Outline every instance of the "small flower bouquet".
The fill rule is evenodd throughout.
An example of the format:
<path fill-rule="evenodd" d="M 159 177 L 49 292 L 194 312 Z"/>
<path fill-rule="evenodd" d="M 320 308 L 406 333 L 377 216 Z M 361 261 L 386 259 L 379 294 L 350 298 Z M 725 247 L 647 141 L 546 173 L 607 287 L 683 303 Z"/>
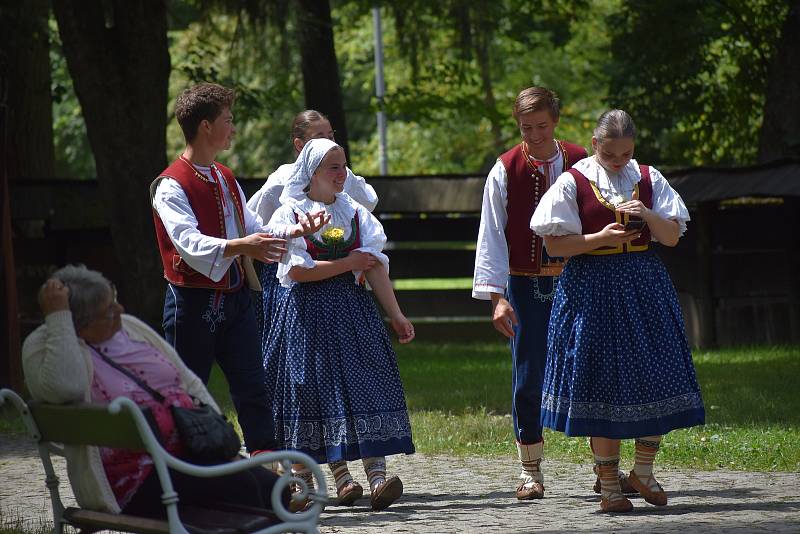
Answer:
<path fill-rule="evenodd" d="M 344 239 L 344 229 L 339 227 L 334 226 L 330 226 L 321 233 L 321 237 L 324 243 L 330 246 L 340 244 Z"/>

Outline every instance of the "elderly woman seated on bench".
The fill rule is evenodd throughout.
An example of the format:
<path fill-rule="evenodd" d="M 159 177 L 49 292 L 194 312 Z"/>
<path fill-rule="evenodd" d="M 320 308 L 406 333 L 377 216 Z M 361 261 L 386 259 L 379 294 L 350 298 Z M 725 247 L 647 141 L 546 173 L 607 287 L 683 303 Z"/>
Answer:
<path fill-rule="evenodd" d="M 22 353 L 26 384 L 34 399 L 49 403 L 87 402 L 104 404 L 119 396 L 128 397 L 142 407 L 149 407 L 161 434 L 165 449 L 178 458 L 183 455 L 169 406 L 193 407 L 193 398 L 219 409 L 198 377 L 185 366 L 173 348 L 153 330 L 135 317 L 123 314 L 124 309 L 117 301 L 114 287 L 101 273 L 78 266 L 66 266 L 53 274 L 40 289 L 39 300 L 46 321 L 25 340 Z M 151 517 L 164 517 L 160 485 L 149 455 L 139 451 L 90 447 L 68 447 L 65 452 L 69 477 L 76 499 L 83 508 Z M 241 472 L 216 478 L 201 478 L 171 471 L 171 478 L 182 503 L 202 506 L 212 503 L 226 503 L 268 509 L 277 474 L 262 467 L 254 467 Z M 165 397 L 163 403 L 158 402 L 133 380 L 107 363 L 106 358 L 128 369 Z M 284 506 L 289 502 L 288 489 L 284 495 Z"/>

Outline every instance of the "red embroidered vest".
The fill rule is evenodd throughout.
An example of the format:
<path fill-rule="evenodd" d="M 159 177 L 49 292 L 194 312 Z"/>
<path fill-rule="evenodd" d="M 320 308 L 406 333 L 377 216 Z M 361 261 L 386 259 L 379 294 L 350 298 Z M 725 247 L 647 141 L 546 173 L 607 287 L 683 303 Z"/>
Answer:
<path fill-rule="evenodd" d="M 195 169 L 188 161 L 180 158 L 167 167 L 151 185 L 151 199 L 160 180 L 164 178 L 172 178 L 180 184 L 186 195 L 198 223 L 198 230 L 204 235 L 227 239 L 220 186 Z M 172 284 L 183 287 L 217 289 L 225 291 L 234 291 L 240 288 L 245 280 L 238 258 L 219 282 L 215 282 L 191 267 L 181 258 L 167 232 L 155 208 L 153 214 L 157 240 L 165 277 Z M 220 171 L 231 194 L 227 199 L 233 198 L 233 202 L 240 225 L 244 229 L 244 215 L 236 181 L 230 169 L 214 161 L 214 165 Z"/>
<path fill-rule="evenodd" d="M 599 232 L 607 225 L 614 222 L 625 224 L 630 220 L 630 215 L 619 212 L 603 197 L 596 185 L 580 172 L 575 169 L 569 169 L 568 172 L 574 177 L 577 191 L 577 204 L 584 235 Z M 648 249 L 651 238 L 649 228 L 645 226 L 639 238 L 631 242 L 615 247 L 600 247 L 586 253 L 592 255 L 601 255 L 644 251 Z M 633 198 L 641 200 L 646 207 L 651 209 L 653 202 L 653 193 L 649 167 L 645 165 L 640 165 L 641 179 L 634 188 Z"/>
<path fill-rule="evenodd" d="M 560 274 L 564 261 L 542 263 L 543 259 L 543 240 L 530 229 L 530 221 L 541 197 L 549 186 L 546 177 L 534 167 L 523 152 L 523 144 L 521 143 L 499 157 L 505 168 L 507 176 L 507 213 L 508 217 L 505 232 L 509 253 L 509 266 L 511 275 L 542 276 L 552 276 Z M 587 155 L 586 149 L 578 145 L 562 141 L 556 141 L 562 159 L 564 172 Z"/>

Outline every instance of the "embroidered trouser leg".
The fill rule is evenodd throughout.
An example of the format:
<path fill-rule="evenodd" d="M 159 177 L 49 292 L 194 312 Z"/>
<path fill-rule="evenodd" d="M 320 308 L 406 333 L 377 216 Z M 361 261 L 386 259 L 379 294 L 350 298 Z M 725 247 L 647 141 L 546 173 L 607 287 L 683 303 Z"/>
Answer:
<path fill-rule="evenodd" d="M 213 363 L 217 362 L 225 375 L 247 447 L 250 451 L 277 449 L 274 437 L 274 417 L 272 411 L 273 388 L 267 388 L 255 316 L 249 290 L 245 287 L 230 293 L 221 293 L 214 290 L 176 287 L 170 283 L 166 293 L 163 324 L 166 338 L 176 349 L 179 355 L 187 365 L 204 383 L 208 383 Z"/>
<path fill-rule="evenodd" d="M 518 324 L 514 329 L 515 335 L 511 342 L 512 356 L 512 385 L 513 391 L 512 414 L 516 440 L 523 444 L 539 443 L 542 439 L 542 429 L 540 418 L 542 389 L 546 357 L 547 330 L 552 301 L 554 279 L 550 277 L 509 276 L 507 297 L 517 316 Z"/>

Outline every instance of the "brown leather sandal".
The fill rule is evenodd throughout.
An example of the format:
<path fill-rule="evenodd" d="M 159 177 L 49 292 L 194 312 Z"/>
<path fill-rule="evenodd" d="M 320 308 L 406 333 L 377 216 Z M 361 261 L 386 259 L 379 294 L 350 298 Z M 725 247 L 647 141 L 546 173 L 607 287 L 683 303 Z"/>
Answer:
<path fill-rule="evenodd" d="M 516 489 L 516 496 L 518 500 L 523 500 L 542 499 L 544 496 L 544 485 L 535 481 L 521 482 Z"/>
<path fill-rule="evenodd" d="M 631 471 L 628 477 L 628 479 L 632 487 L 635 488 L 648 503 L 658 506 L 662 506 L 666 505 L 668 500 L 667 495 L 661 486 L 655 479 L 652 474 L 643 482 L 638 477 L 633 470 Z M 654 491 L 650 489 L 650 484 L 651 480 L 654 481 L 659 491 Z"/>
<path fill-rule="evenodd" d="M 351 506 L 359 499 L 363 496 L 363 489 L 361 485 L 352 480 L 347 483 L 339 490 L 337 491 L 338 503 L 340 505 L 347 506 Z"/>
<path fill-rule="evenodd" d="M 625 513 L 633 511 L 633 503 L 621 494 L 613 493 L 611 495 L 618 495 L 622 498 L 611 500 L 604 498 L 601 499 L 601 512 L 606 513 Z"/>
<path fill-rule="evenodd" d="M 379 511 L 385 509 L 402 496 L 403 492 L 403 482 L 396 476 L 391 476 L 378 486 L 372 493 L 370 498 L 372 510 Z"/>

